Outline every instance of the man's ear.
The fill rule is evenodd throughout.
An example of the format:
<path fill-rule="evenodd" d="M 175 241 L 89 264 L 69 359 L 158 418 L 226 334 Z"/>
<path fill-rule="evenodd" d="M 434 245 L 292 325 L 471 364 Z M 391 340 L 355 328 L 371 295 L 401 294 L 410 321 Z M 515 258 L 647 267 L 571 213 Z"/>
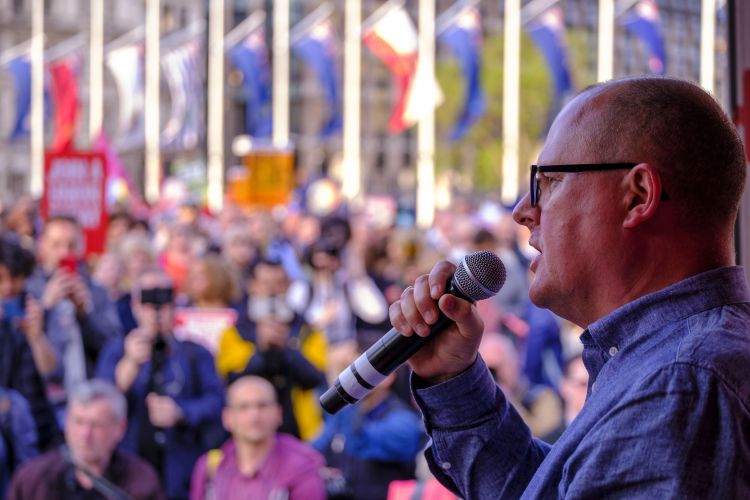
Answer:
<path fill-rule="evenodd" d="M 641 163 L 631 169 L 627 174 L 624 180 L 625 186 L 625 200 L 627 208 L 627 213 L 623 221 L 623 228 L 633 228 L 645 222 L 654 217 L 661 201 L 662 185 L 660 175 L 653 166 L 647 163 Z"/>

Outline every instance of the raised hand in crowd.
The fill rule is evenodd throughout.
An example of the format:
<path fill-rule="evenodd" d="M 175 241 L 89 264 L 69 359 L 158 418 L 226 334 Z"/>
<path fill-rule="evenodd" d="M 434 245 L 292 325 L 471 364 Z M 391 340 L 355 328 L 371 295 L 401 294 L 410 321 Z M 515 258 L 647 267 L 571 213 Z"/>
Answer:
<path fill-rule="evenodd" d="M 79 314 L 90 313 L 93 309 L 93 302 L 92 295 L 88 287 L 80 276 L 76 273 L 72 273 L 72 278 L 70 282 L 70 288 L 69 293 L 72 301 L 76 307 L 76 309 Z"/>
<path fill-rule="evenodd" d="M 24 334 L 33 356 L 34 363 L 40 375 L 44 376 L 50 374 L 57 368 L 58 362 L 57 356 L 47 338 L 44 334 L 44 312 L 40 302 L 28 295 L 25 304 L 25 317 L 21 324 L 21 330 Z"/>
<path fill-rule="evenodd" d="M 183 412 L 177 404 L 174 399 L 168 396 L 162 396 L 155 393 L 149 393 L 146 398 L 146 404 L 150 421 L 155 427 L 164 428 L 169 428 L 175 426 L 183 417 Z"/>
<path fill-rule="evenodd" d="M 73 274 L 64 269 L 58 268 L 51 276 L 42 295 L 41 300 L 44 309 L 50 309 L 54 307 L 63 300 L 67 298 L 71 295 L 73 280 Z"/>
<path fill-rule="evenodd" d="M 277 350 L 281 350 L 285 348 L 289 339 L 290 331 L 290 325 L 274 317 L 268 317 L 257 320 L 257 342 L 259 351 Z"/>
<path fill-rule="evenodd" d="M 150 360 L 153 346 L 153 338 L 141 329 L 136 329 L 124 338 L 124 353 L 122 361 L 118 363 L 115 372 L 115 382 L 118 388 L 124 392 L 130 389 L 142 365 Z"/>

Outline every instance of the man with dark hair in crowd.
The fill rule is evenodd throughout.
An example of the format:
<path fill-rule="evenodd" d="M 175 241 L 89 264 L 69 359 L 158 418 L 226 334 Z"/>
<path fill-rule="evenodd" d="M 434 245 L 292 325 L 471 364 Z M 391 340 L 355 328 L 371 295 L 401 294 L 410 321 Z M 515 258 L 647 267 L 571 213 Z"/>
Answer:
<path fill-rule="evenodd" d="M 96 371 L 98 377 L 113 381 L 127 397 L 129 422 L 121 447 L 147 460 L 161 475 L 168 499 L 187 498 L 191 470 L 200 454 L 223 441 L 219 419 L 223 402 L 223 386 L 217 375 L 212 355 L 204 348 L 192 342 L 176 340 L 173 335 L 174 320 L 173 284 L 163 271 L 155 268 L 146 271 L 138 278 L 133 294 L 133 308 L 139 327 L 121 340 L 113 340 L 102 351 Z"/>
<path fill-rule="evenodd" d="M 242 375 L 257 375 L 270 381 L 276 389 L 279 402 L 283 410 L 283 421 L 280 431 L 308 440 L 318 433 L 321 422 L 320 409 L 313 389 L 323 384 L 327 349 L 327 343 L 322 332 L 314 329 L 289 305 L 287 297 L 290 281 L 281 261 L 260 258 L 252 266 L 247 289 L 248 299 L 246 306 L 241 308 L 236 327 L 227 331 L 222 337 L 217 355 L 217 367 L 221 375 L 227 377 L 229 382 Z"/>
<path fill-rule="evenodd" d="M 472 304 L 443 292 L 456 266 L 443 261 L 417 280 L 391 308 L 391 320 L 401 333 L 427 335 L 439 309 L 456 323 L 411 359 L 415 397 L 422 410 L 433 442 L 426 454 L 434 473 L 444 484 L 465 498 L 746 498 L 750 496 L 750 386 L 746 380 L 750 357 L 750 291 L 744 269 L 735 265 L 734 227 L 746 177 L 746 159 L 738 132 L 716 101 L 696 84 L 674 79 L 642 77 L 606 82 L 587 89 L 571 101 L 554 121 L 537 165 L 531 166 L 530 191 L 515 208 L 514 220 L 530 229 L 530 244 L 540 251 L 529 267 L 534 274 L 529 293 L 531 301 L 586 329 L 582 332 L 583 360 L 590 376 L 587 399 L 582 411 L 553 447 L 533 437 L 504 394 L 493 383 L 477 349 L 483 333 L 483 324 Z"/>
<path fill-rule="evenodd" d="M 39 302 L 25 293 L 25 281 L 32 272 L 34 264 L 33 254 L 16 243 L 0 239 L 0 301 L 2 305 L 0 312 L 0 386 L 16 390 L 28 401 L 35 422 L 39 448 L 45 450 L 57 443 L 59 436 L 59 429 L 46 393 L 44 378 L 55 371 L 59 363 L 59 359 L 44 332 L 44 323 L 43 312 Z"/>
<path fill-rule="evenodd" d="M 37 500 L 116 499 L 161 500 L 163 496 L 158 479 L 153 469 L 140 458 L 115 450 L 126 429 L 126 401 L 122 394 L 110 383 L 100 380 L 90 380 L 77 385 L 68 393 L 68 409 L 65 430 L 65 444 L 25 464 L 14 476 L 8 495 L 8 500 Z"/>
<path fill-rule="evenodd" d="M 220 448 L 212 450 L 197 462 L 192 476 L 190 500 L 219 499 L 263 499 L 322 500 L 325 496 L 325 490 L 320 471 L 324 465 L 323 458 L 310 446 L 290 436 L 278 432 L 282 419 L 282 410 L 276 399 L 276 389 L 265 379 L 255 376 L 245 376 L 235 381 L 227 390 L 227 404 L 223 411 L 223 424 L 233 437 Z"/>
<path fill-rule="evenodd" d="M 64 216 L 52 216 L 45 222 L 38 245 L 38 257 L 39 265 L 27 283 L 28 292 L 40 302 L 44 310 L 44 324 L 45 332 L 60 361 L 56 371 L 48 379 L 48 396 L 58 412 L 58 419 L 62 420 L 66 391 L 87 378 L 91 374 L 101 349 L 111 339 L 121 337 L 121 329 L 114 304 L 104 289 L 93 283 L 80 262 L 82 246 L 82 230 L 75 218 Z"/>

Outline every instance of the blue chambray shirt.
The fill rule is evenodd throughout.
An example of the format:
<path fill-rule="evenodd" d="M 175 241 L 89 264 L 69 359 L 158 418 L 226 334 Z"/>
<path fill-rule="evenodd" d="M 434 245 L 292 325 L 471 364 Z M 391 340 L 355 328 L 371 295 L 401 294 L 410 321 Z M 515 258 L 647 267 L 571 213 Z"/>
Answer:
<path fill-rule="evenodd" d="M 418 377 L 411 380 L 415 397 L 423 413 L 432 444 L 425 452 L 433 472 L 443 483 L 467 499 L 510 498 L 649 498 L 750 498 L 750 293 L 742 267 L 728 267 L 705 272 L 633 301 L 592 324 L 582 335 L 583 359 L 590 376 L 588 397 L 583 410 L 553 447 L 535 438 L 494 383 L 481 357 L 463 374 L 442 384 L 421 389 Z"/>

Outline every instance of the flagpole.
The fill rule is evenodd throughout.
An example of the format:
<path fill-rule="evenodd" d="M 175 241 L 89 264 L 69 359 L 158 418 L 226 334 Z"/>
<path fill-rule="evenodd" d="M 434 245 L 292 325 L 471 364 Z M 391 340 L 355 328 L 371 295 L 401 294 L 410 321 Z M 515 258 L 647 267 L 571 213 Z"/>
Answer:
<path fill-rule="evenodd" d="M 30 145 L 31 149 L 30 156 L 31 168 L 29 190 L 32 197 L 36 198 L 41 196 L 43 192 L 44 160 L 44 0 L 33 0 L 31 5 L 32 25 L 31 48 L 31 92 L 30 115 Z"/>
<path fill-rule="evenodd" d="M 444 11 L 435 21 L 435 30 L 437 36 L 441 35 L 451 24 L 455 17 L 459 15 L 467 9 L 476 6 L 479 2 L 479 0 L 462 0 L 457 2 Z"/>
<path fill-rule="evenodd" d="M 104 47 L 105 54 L 122 47 L 139 42 L 145 37 L 145 29 L 143 25 L 140 25 L 107 44 Z"/>
<path fill-rule="evenodd" d="M 344 77 L 343 141 L 343 169 L 342 192 L 344 196 L 351 200 L 361 196 L 361 154 L 360 150 L 361 96 L 361 0 L 347 0 L 345 8 Z"/>
<path fill-rule="evenodd" d="M 290 20 L 289 16 L 290 0 L 274 0 L 273 5 L 273 85 L 272 108 L 272 140 L 274 145 L 278 147 L 286 147 L 289 142 L 289 26 Z"/>
<path fill-rule="evenodd" d="M 145 63 L 145 104 L 144 115 L 145 137 L 145 199 L 152 204 L 158 201 L 160 193 L 160 115 L 159 111 L 160 101 L 159 89 L 160 67 L 160 0 L 146 0 Z"/>
<path fill-rule="evenodd" d="M 247 36 L 256 29 L 262 25 L 265 20 L 266 15 L 264 11 L 256 11 L 241 22 L 228 33 L 224 36 L 223 45 L 226 51 L 229 50 L 239 43 Z"/>
<path fill-rule="evenodd" d="M 325 20 L 333 14 L 334 8 L 332 4 L 327 1 L 319 6 L 291 29 L 289 35 L 289 42 L 291 46 L 295 45 L 302 38 L 306 35 L 309 30 L 319 23 Z"/>
<path fill-rule="evenodd" d="M 103 0 L 90 0 L 90 38 L 89 42 L 90 46 L 89 55 L 89 139 L 93 143 L 100 132 L 102 128 L 103 106 Z"/>
<path fill-rule="evenodd" d="M 404 7 L 405 0 L 388 0 L 380 6 L 362 23 L 361 30 L 364 33 L 368 31 L 384 16 L 394 8 L 400 7 Z"/>
<path fill-rule="evenodd" d="M 597 80 L 600 82 L 612 79 L 614 74 L 614 61 L 613 61 L 614 47 L 615 0 L 599 0 L 599 19 L 598 42 L 598 63 Z"/>
<path fill-rule="evenodd" d="M 716 8 L 716 0 L 702 0 L 701 17 L 701 35 L 700 58 L 700 83 L 703 88 L 710 93 L 713 93 L 715 89 L 715 50 Z"/>
<path fill-rule="evenodd" d="M 218 213 L 222 209 L 224 194 L 224 130 L 223 126 L 224 102 L 224 23 L 225 19 L 224 0 L 211 0 L 209 8 L 209 20 L 208 65 L 209 69 L 208 78 L 208 90 L 207 151 L 207 201 L 209 209 L 214 213 Z"/>
<path fill-rule="evenodd" d="M 31 44 L 31 39 L 21 43 L 4 50 L 5 51 L 0 52 L 0 66 L 4 66 L 13 60 L 26 54 L 30 50 Z"/>
<path fill-rule="evenodd" d="M 526 25 L 538 16 L 559 2 L 559 0 L 532 0 L 522 8 L 522 25 Z"/>
<path fill-rule="evenodd" d="M 521 5 L 521 0 L 505 0 L 504 50 L 503 107 L 503 179 L 501 193 L 501 198 L 504 203 L 511 204 L 517 199 L 519 191 L 519 164 L 520 110 L 519 103 L 520 97 Z"/>
<path fill-rule="evenodd" d="M 435 118 L 434 108 L 431 104 L 419 117 L 417 139 L 417 184 L 416 223 L 419 228 L 426 229 L 430 227 L 434 221 L 435 203 L 435 184 L 434 161 L 435 135 Z M 419 64 L 423 65 L 422 69 L 429 78 L 434 78 L 435 68 L 435 0 L 419 0 Z"/>

